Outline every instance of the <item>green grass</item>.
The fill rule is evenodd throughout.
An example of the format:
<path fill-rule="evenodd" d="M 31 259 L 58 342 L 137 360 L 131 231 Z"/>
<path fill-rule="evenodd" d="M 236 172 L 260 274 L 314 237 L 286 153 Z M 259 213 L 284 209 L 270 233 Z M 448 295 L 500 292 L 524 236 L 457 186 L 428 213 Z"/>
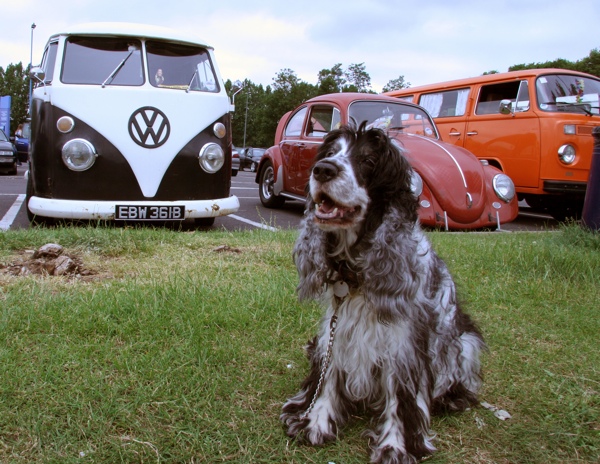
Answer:
<path fill-rule="evenodd" d="M 89 278 L 37 276 L 17 277 L 0 270 L 0 463 L 218 463 L 360 463 L 368 461 L 367 441 L 360 435 L 369 423 L 358 418 L 336 443 L 320 448 L 300 446 L 287 439 L 277 418 L 283 401 L 297 391 L 308 367 L 301 347 L 316 331 L 322 310 L 315 304 L 299 304 L 295 295 L 297 276 L 290 254 L 297 232 L 179 232 L 167 230 L 75 227 L 10 231 L 0 234 L 0 268 L 26 259 L 31 251 L 48 242 L 60 243 L 71 254 L 76 254 L 95 274 Z M 599 342 L 600 236 L 572 226 L 553 233 L 429 234 L 436 248 L 451 268 L 467 309 L 479 323 L 490 348 L 484 359 L 485 379 L 481 399 L 509 412 L 513 418 L 502 422 L 481 407 L 461 414 L 433 418 L 438 452 L 427 463 L 594 463 L 600 461 L 600 365 Z M 225 244 L 232 249 L 219 253 L 214 249 Z"/>

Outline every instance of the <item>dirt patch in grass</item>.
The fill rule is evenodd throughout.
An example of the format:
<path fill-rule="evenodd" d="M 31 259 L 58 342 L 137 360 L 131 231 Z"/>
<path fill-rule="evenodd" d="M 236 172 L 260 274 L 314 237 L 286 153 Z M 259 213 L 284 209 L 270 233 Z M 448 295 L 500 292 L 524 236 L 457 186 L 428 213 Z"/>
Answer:
<path fill-rule="evenodd" d="M 49 243 L 40 247 L 36 250 L 25 250 L 21 252 L 22 258 L 6 265 L 0 264 L 0 272 L 14 276 L 21 277 L 36 275 L 45 276 L 61 276 L 85 280 L 93 280 L 98 276 L 98 272 L 85 266 L 81 257 L 74 253 L 67 253 L 62 246 L 54 243 Z"/>

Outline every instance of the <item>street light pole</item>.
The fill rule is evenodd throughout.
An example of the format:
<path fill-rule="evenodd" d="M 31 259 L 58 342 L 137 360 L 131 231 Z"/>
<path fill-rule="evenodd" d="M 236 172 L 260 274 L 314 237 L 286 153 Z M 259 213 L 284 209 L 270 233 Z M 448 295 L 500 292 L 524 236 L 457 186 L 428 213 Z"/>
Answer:
<path fill-rule="evenodd" d="M 30 74 L 32 66 L 33 44 L 33 32 L 36 27 L 36 23 L 32 23 L 31 28 L 30 50 L 30 56 L 29 69 L 28 71 Z M 32 85 L 31 76 L 29 76 L 29 113 L 31 110 L 32 87 Z"/>
<path fill-rule="evenodd" d="M 243 141 L 243 145 L 245 151 L 246 148 L 246 129 L 247 125 L 248 109 L 248 103 L 249 93 L 248 91 L 246 95 L 247 97 L 245 113 L 244 130 Z"/>

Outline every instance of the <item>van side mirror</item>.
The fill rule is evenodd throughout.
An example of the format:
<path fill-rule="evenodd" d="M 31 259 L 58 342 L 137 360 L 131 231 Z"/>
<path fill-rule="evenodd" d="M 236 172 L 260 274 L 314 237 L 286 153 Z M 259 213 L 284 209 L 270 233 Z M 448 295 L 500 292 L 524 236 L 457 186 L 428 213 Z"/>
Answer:
<path fill-rule="evenodd" d="M 43 69 L 39 67 L 35 67 L 31 69 L 30 73 L 30 77 L 35 80 L 39 82 L 44 82 L 45 78 L 45 73 Z"/>
<path fill-rule="evenodd" d="M 502 114 L 509 115 L 507 114 L 512 114 L 512 105 L 511 100 L 507 99 L 503 99 L 500 103 L 499 108 L 499 112 Z"/>

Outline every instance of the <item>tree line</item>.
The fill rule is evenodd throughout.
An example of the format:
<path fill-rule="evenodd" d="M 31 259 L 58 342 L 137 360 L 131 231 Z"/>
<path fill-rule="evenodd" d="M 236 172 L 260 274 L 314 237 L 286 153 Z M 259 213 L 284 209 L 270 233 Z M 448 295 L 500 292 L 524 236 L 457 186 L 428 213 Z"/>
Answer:
<path fill-rule="evenodd" d="M 317 73 L 317 84 L 312 84 L 302 81 L 292 69 L 286 68 L 280 70 L 273 79 L 272 84 L 264 86 L 248 80 L 235 83 L 228 79 L 224 84 L 229 95 L 235 99 L 236 110 L 233 114 L 232 122 L 233 142 L 237 147 L 268 147 L 272 145 L 278 121 L 286 113 L 305 101 L 316 96 L 330 93 L 349 92 L 376 93 L 371 89 L 371 78 L 363 63 L 351 64 L 345 69 L 340 62 L 327 69 L 323 69 Z M 7 65 L 6 71 L 0 66 L 0 95 L 11 95 L 12 101 L 11 135 L 16 129 L 17 125 L 26 119 L 28 108 L 29 80 L 28 69 L 19 63 Z M 581 71 L 600 77 L 600 51 L 594 48 L 588 56 L 574 62 L 563 59 L 537 63 L 512 65 L 507 71 L 538 68 L 557 68 Z M 410 87 L 410 83 L 405 81 L 404 75 L 391 80 L 384 86 L 383 92 Z M 482 74 L 498 73 L 494 70 Z"/>

